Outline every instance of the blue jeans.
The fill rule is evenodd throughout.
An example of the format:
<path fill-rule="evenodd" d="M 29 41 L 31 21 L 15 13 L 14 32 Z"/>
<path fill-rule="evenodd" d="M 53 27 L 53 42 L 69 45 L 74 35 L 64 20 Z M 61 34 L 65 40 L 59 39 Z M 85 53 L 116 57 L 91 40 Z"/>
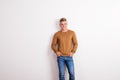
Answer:
<path fill-rule="evenodd" d="M 75 80 L 74 66 L 74 64 L 73 57 L 69 56 L 57 56 L 58 67 L 59 71 L 59 80 L 65 80 L 65 72 L 64 74 L 65 70 L 65 64 L 67 68 L 69 73 L 69 80 Z"/>

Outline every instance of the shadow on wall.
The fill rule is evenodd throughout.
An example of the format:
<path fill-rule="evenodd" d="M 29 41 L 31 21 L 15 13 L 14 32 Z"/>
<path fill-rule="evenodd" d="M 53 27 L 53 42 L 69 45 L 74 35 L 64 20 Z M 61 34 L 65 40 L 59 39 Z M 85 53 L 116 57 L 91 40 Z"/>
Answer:
<path fill-rule="evenodd" d="M 48 46 L 48 51 L 47 49 L 48 53 L 48 56 L 49 60 L 48 58 L 50 66 L 48 67 L 50 67 L 50 71 L 51 79 L 48 80 L 58 80 L 59 78 L 59 74 L 57 61 L 57 57 L 55 53 L 53 51 L 51 47 L 51 45 L 54 33 L 52 33 L 49 40 L 50 40 Z M 55 20 L 55 26 L 57 32 L 59 29 L 60 29 L 58 25 L 58 20 Z"/>
<path fill-rule="evenodd" d="M 58 70 L 57 59 L 56 54 L 52 51 L 51 46 L 51 42 L 50 40 L 48 51 L 48 59 L 49 57 L 48 61 L 50 65 L 49 68 L 50 66 L 50 76 L 51 74 L 50 78 L 52 78 L 48 80 L 58 80 Z M 52 38 L 51 37 L 51 39 L 52 39 Z"/>

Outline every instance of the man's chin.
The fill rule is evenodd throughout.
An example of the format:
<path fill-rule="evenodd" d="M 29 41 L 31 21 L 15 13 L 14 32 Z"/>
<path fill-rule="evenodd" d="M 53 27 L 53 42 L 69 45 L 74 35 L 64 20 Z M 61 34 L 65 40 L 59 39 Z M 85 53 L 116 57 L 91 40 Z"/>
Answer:
<path fill-rule="evenodd" d="M 61 29 L 64 30 L 66 30 L 66 28 Z"/>

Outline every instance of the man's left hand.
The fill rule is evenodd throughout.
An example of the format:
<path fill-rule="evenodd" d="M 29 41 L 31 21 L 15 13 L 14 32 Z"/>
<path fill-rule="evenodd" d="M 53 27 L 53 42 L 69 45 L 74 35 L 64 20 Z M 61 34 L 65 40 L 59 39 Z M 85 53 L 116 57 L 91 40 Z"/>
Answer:
<path fill-rule="evenodd" d="M 73 56 L 73 52 L 69 52 L 71 53 L 68 55 L 72 57 Z"/>

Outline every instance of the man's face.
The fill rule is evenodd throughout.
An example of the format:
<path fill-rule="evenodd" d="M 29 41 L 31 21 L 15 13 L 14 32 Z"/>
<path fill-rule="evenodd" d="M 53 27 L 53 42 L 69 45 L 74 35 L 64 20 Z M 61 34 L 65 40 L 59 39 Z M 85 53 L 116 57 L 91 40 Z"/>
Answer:
<path fill-rule="evenodd" d="M 67 28 L 67 21 L 64 21 L 60 22 L 60 26 L 62 30 L 63 28 L 63 30 Z"/>

